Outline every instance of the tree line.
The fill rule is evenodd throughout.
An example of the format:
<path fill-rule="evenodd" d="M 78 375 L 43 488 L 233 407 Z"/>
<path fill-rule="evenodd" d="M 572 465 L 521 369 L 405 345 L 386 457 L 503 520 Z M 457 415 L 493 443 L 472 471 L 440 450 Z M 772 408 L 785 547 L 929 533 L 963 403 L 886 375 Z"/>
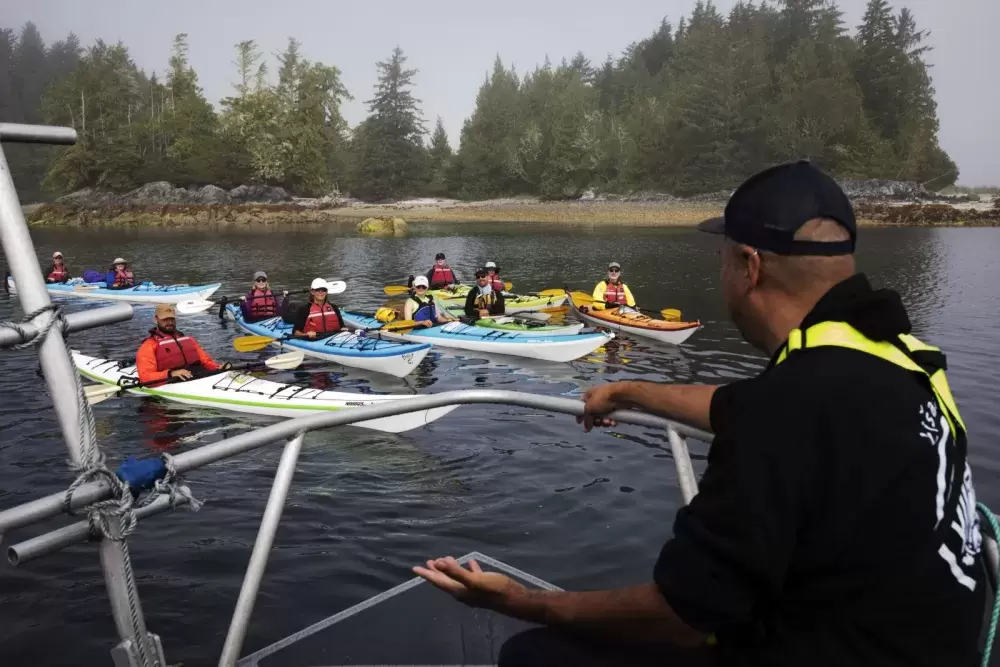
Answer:
<path fill-rule="evenodd" d="M 84 49 L 74 34 L 47 47 L 34 24 L 28 23 L 18 33 L 0 28 L 0 120 L 52 123 L 76 127 L 80 140 L 70 148 L 6 147 L 19 188 L 25 200 L 90 186 L 124 190 L 158 179 L 181 185 L 257 183 L 279 185 L 298 195 L 324 195 L 334 190 L 371 200 L 423 195 L 475 198 L 528 194 L 553 199 L 576 197 L 588 189 L 610 192 L 652 190 L 683 195 L 731 188 L 755 170 L 779 161 L 806 157 L 840 177 L 916 180 L 936 190 L 956 183 L 958 167 L 939 146 L 936 104 L 925 56 L 927 35 L 907 9 L 894 10 L 886 0 L 869 0 L 861 25 L 851 34 L 838 7 L 829 0 L 780 0 L 777 4 L 740 2 L 725 16 L 710 2 L 701 0 L 675 25 L 666 19 L 646 38 L 596 66 L 580 53 L 555 65 L 548 61 L 521 75 L 498 57 L 478 92 L 475 109 L 463 125 L 458 149 L 453 151 L 440 118 L 430 133 L 415 93 L 414 70 L 399 47 L 377 65 L 378 76 L 365 120 L 351 129 L 342 117 L 341 104 L 350 98 L 337 67 L 304 59 L 300 42 L 290 37 L 273 76 L 253 39 L 235 45 L 235 90 L 216 108 L 206 100 L 188 58 L 187 35 L 178 34 L 162 77 L 137 68 L 124 44 L 96 43 Z"/>

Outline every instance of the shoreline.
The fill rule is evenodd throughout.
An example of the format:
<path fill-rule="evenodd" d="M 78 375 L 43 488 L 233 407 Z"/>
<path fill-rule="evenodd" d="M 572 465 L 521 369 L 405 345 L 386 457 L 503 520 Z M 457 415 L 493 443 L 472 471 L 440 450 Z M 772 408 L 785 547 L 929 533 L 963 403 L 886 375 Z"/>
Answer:
<path fill-rule="evenodd" d="M 331 224 L 358 223 L 367 218 L 402 218 L 408 223 L 485 223 L 578 224 L 647 227 L 693 227 L 706 218 L 722 215 L 724 201 L 639 201 L 585 200 L 544 202 L 532 199 L 500 199 L 475 202 L 462 202 L 454 200 L 413 200 L 390 204 L 355 204 L 339 205 L 321 200 L 300 200 L 278 204 L 155 204 L 122 206 L 80 207 L 61 204 L 38 204 L 21 207 L 31 226 L 159 227 L 164 228 L 270 226 L 288 224 Z M 858 200 L 854 202 L 859 225 L 881 227 L 946 226 L 1000 226 L 1000 200 L 986 199 L 978 202 L 956 203 Z"/>

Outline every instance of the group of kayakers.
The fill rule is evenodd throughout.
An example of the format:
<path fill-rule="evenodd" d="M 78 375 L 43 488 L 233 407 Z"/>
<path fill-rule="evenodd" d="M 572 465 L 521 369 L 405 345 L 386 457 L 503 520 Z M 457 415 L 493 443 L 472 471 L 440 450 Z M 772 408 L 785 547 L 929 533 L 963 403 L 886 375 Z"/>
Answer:
<path fill-rule="evenodd" d="M 128 262 L 124 258 L 116 257 L 103 277 L 107 289 L 127 289 L 136 286 L 135 278 Z M 52 261 L 45 275 L 46 282 L 50 284 L 60 284 L 68 282 L 71 277 L 63 255 L 61 251 L 55 250 L 52 255 Z M 101 278 L 97 278 L 96 282 L 100 282 Z M 102 275 L 97 272 L 97 276 Z"/>

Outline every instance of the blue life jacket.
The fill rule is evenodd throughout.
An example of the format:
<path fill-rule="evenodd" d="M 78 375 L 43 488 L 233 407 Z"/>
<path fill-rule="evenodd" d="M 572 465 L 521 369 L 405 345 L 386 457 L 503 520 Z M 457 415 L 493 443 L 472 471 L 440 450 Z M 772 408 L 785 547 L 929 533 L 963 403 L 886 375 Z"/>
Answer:
<path fill-rule="evenodd" d="M 427 320 L 436 323 L 437 318 L 436 307 L 433 299 L 422 300 L 414 294 L 409 298 L 417 304 L 418 308 L 413 315 L 413 321 L 420 321 Z"/>

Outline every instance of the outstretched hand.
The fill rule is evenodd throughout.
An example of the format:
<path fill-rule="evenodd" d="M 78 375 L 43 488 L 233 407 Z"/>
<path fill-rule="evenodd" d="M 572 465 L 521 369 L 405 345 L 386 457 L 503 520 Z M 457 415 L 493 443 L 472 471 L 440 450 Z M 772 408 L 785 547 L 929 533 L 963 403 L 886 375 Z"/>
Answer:
<path fill-rule="evenodd" d="M 469 569 L 465 568 L 452 557 L 427 560 L 426 567 L 415 566 L 412 571 L 440 589 L 450 594 L 458 600 L 470 606 L 502 611 L 508 606 L 511 600 L 526 593 L 528 589 L 505 575 L 495 572 L 484 572 L 474 559 L 469 561 Z"/>
<path fill-rule="evenodd" d="M 604 385 L 590 388 L 585 392 L 583 397 L 585 404 L 583 416 L 576 417 L 576 421 L 584 425 L 585 432 L 589 432 L 594 426 L 613 427 L 617 423 L 605 416 L 623 407 L 615 402 L 616 388 L 616 383 L 609 383 Z"/>

